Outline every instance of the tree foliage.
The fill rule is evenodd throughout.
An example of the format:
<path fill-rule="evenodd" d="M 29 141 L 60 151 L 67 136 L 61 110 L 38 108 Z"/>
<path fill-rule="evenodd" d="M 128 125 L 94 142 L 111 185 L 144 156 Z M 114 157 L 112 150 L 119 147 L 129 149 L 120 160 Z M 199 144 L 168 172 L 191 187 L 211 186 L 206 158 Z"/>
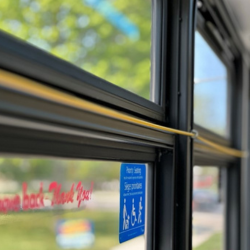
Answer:
<path fill-rule="evenodd" d="M 137 0 L 130 1 L 118 0 L 80 0 L 75 1 L 69 0 L 58 1 L 44 0 L 13 0 L 9 1 L 0 1 L 0 29 L 10 33 L 34 45 L 51 53 L 56 56 L 71 62 L 80 67 L 94 74 L 144 97 L 149 99 L 150 69 L 150 51 L 151 29 L 151 1 Z M 133 33 L 134 29 L 138 30 L 137 35 Z M 129 23 L 126 24 L 126 19 Z"/>
<path fill-rule="evenodd" d="M 65 160 L 53 159 L 31 158 L 0 158 L 0 179 L 14 180 L 20 183 L 23 182 L 29 182 L 33 180 L 44 180 L 53 181 L 58 180 L 59 182 L 70 181 L 74 182 L 79 181 L 88 182 L 88 183 L 92 181 L 96 184 L 117 179 L 119 179 L 120 165 L 121 164 L 113 162 L 95 161 Z"/>

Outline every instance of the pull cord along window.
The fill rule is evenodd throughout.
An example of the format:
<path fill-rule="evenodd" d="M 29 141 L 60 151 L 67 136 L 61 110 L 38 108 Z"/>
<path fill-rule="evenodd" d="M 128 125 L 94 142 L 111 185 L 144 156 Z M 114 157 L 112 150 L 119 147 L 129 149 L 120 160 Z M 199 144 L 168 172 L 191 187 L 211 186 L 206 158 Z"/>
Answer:
<path fill-rule="evenodd" d="M 200 136 L 197 131 L 191 131 L 191 132 L 174 129 L 147 122 L 143 120 L 129 116 L 113 110 L 90 102 L 53 89 L 42 85 L 34 81 L 30 80 L 24 78 L 2 70 L 0 70 L 0 85 L 8 88 L 12 88 L 19 91 L 31 94 L 35 96 L 65 105 L 73 107 L 80 109 L 89 111 L 116 119 L 147 127 L 158 130 L 192 137 L 193 139 L 197 139 L 201 141 L 209 146 L 218 150 L 224 153 L 237 157 L 247 157 L 248 152 L 246 152 L 231 148 L 220 145 L 213 142 Z"/>

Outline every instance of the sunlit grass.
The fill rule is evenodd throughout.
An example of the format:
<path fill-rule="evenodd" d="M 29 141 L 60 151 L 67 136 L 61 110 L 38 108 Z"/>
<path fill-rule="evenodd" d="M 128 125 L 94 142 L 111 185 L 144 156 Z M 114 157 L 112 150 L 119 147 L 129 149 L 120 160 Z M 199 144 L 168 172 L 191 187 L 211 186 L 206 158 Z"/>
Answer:
<path fill-rule="evenodd" d="M 114 246 L 119 244 L 118 239 L 118 212 L 92 211 L 88 210 L 74 211 L 58 211 L 52 210 L 44 212 L 38 211 L 16 213 L 4 215 L 0 214 L 0 225 L 1 245 L 1 249 L 10 250 L 17 250 L 15 249 L 24 250 L 58 250 L 59 248 L 56 243 L 55 236 L 55 226 L 58 219 L 89 219 L 94 223 L 95 239 L 95 244 L 91 249 L 95 250 L 100 249 L 109 249 Z"/>
<path fill-rule="evenodd" d="M 193 249 L 196 250 L 221 250 L 223 249 L 222 234 L 223 233 L 217 233 L 215 234 L 214 234 L 206 241 L 199 246 Z"/>

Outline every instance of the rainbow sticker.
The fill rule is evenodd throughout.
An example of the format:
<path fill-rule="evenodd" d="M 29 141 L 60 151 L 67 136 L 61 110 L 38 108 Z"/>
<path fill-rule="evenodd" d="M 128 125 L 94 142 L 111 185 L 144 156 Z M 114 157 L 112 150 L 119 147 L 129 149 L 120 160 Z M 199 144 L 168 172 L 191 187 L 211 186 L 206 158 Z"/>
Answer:
<path fill-rule="evenodd" d="M 79 219 L 75 220 L 68 219 L 66 220 L 59 220 L 56 225 L 56 241 L 58 245 L 62 248 L 67 249 L 78 249 L 91 247 L 94 243 L 95 239 L 93 225 L 92 221 Z"/>

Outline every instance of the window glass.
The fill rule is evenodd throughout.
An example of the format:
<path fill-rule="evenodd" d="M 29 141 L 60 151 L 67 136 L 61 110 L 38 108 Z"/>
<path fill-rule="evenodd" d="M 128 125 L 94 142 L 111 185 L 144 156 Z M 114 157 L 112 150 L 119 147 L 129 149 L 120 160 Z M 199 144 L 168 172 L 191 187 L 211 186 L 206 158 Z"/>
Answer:
<path fill-rule="evenodd" d="M 149 99 L 150 83 L 150 56 L 151 24 L 151 0 L 136 0 L 132 1 L 116 0 L 79 0 L 75 1 L 69 0 L 58 1 L 38 0 L 13 0 L 11 1 L 0 1 L 0 29 L 10 33 L 34 45 L 76 65 L 79 67 L 143 97 Z"/>
<path fill-rule="evenodd" d="M 223 136 L 227 136 L 228 132 L 227 121 L 227 70 L 225 66 L 209 46 L 200 33 L 196 32 L 195 35 L 195 63 L 194 96 L 194 119 L 195 123 L 208 129 L 218 134 Z"/>
<path fill-rule="evenodd" d="M 103 249 L 122 250 L 126 246 L 133 244 L 135 248 L 129 248 L 139 250 L 145 247 L 144 235 L 119 245 L 119 193 L 120 163 L 110 162 L 67 160 L 21 158 L 0 158 L 0 221 L 1 247 L 6 250 L 41 250 L 48 249 L 52 250 L 65 249 L 90 249 L 95 250 Z"/>
<path fill-rule="evenodd" d="M 193 223 L 193 236 L 192 241 L 194 250 L 223 250 L 223 234 L 224 216 L 223 218 L 224 210 L 224 201 L 223 196 L 221 190 L 221 177 L 219 168 L 213 167 L 203 167 L 195 166 L 193 169 Z"/>

